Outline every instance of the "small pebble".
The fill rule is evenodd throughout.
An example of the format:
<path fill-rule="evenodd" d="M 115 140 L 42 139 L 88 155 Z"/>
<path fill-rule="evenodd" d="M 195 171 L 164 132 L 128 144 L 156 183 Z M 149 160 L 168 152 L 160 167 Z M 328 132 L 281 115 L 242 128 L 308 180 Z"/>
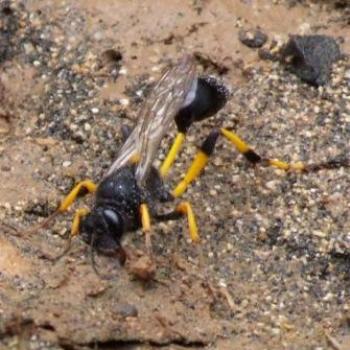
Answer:
<path fill-rule="evenodd" d="M 123 76 L 127 75 L 128 71 L 127 68 L 123 67 L 119 69 L 119 74 L 121 75 L 125 75 Z"/>
<path fill-rule="evenodd" d="M 124 99 L 120 99 L 119 101 L 122 106 L 128 106 L 129 104 L 129 99 L 123 98 Z"/>
<path fill-rule="evenodd" d="M 89 123 L 85 123 L 84 126 L 84 130 L 86 131 L 90 131 L 91 129 L 91 125 Z"/>
<path fill-rule="evenodd" d="M 245 45 L 251 48 L 259 48 L 263 46 L 266 42 L 268 38 L 266 34 L 264 33 L 259 29 L 246 30 L 242 29 L 239 33 L 239 40 Z"/>

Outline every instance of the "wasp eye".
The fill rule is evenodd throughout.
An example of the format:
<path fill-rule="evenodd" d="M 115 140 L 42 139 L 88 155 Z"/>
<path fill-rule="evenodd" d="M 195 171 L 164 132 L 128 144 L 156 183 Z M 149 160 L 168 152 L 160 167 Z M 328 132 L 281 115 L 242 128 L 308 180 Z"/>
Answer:
<path fill-rule="evenodd" d="M 122 224 L 120 218 L 120 216 L 114 211 L 110 209 L 106 209 L 103 211 L 103 215 L 108 225 L 108 228 L 113 232 L 118 232 L 121 230 L 121 226 Z"/>

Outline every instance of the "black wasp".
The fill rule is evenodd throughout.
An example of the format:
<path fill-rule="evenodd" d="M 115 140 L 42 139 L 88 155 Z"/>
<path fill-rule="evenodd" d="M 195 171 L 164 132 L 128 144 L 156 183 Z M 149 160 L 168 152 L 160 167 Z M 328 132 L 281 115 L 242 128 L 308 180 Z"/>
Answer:
<path fill-rule="evenodd" d="M 173 192 L 166 191 L 163 181 L 169 170 L 185 138 L 186 132 L 193 122 L 200 121 L 213 115 L 225 105 L 229 94 L 227 89 L 213 77 L 197 77 L 194 60 L 189 56 L 185 56 L 161 77 L 140 109 L 137 123 L 123 145 L 116 160 L 98 186 L 89 180 L 79 182 L 62 202 L 57 212 L 66 211 L 81 191 L 95 192 L 95 197 L 93 209 L 78 209 L 73 220 L 71 235 L 81 234 L 83 239 L 99 252 L 106 255 L 119 255 L 123 252 L 120 241 L 124 233 L 142 228 L 147 239 L 150 228 L 150 218 L 160 221 L 174 220 L 186 215 L 188 219 L 191 239 L 196 242 L 199 238 L 195 217 L 190 203 L 186 201 L 180 202 L 173 211 L 165 214 L 158 214 L 155 209 L 155 204 L 160 202 L 171 201 L 182 194 L 189 183 L 199 175 L 214 147 L 218 132 L 213 133 L 207 138 L 185 178 Z M 172 147 L 159 172 L 152 164 L 160 147 L 160 142 L 171 125 L 173 120 L 177 124 L 178 134 Z M 150 245 L 148 238 L 145 244 Z"/>
<path fill-rule="evenodd" d="M 317 164 L 289 163 L 277 159 L 265 158 L 259 155 L 235 133 L 224 128 L 212 130 L 202 144 L 184 177 L 172 192 L 167 192 L 163 182 L 185 139 L 187 131 L 193 123 L 214 115 L 226 104 L 229 94 L 228 89 L 213 77 L 197 77 L 194 60 L 189 56 L 185 56 L 162 76 L 140 109 L 137 123 L 123 145 L 116 160 L 98 186 L 89 180 L 78 183 L 63 201 L 58 209 L 51 218 L 60 212 L 66 211 L 82 190 L 96 193 L 93 209 L 78 209 L 73 220 L 71 236 L 81 233 L 83 239 L 90 244 L 92 249 L 107 255 L 116 256 L 125 255 L 121 246 L 121 239 L 124 233 L 142 228 L 147 238 L 146 245 L 150 248 L 149 234 L 150 230 L 150 218 L 160 221 L 175 220 L 187 215 L 191 239 L 196 242 L 199 238 L 195 217 L 189 202 L 185 201 L 178 203 L 174 210 L 165 214 L 156 213 L 155 204 L 162 202 L 171 201 L 183 194 L 190 183 L 198 177 L 205 166 L 214 150 L 217 139 L 221 135 L 230 141 L 235 147 L 250 163 L 276 167 L 288 171 L 312 172 L 324 169 L 331 169 L 350 166 L 349 160 L 332 160 Z M 176 124 L 178 133 L 172 146 L 159 171 L 152 165 L 163 137 L 170 127 L 173 120 Z"/>

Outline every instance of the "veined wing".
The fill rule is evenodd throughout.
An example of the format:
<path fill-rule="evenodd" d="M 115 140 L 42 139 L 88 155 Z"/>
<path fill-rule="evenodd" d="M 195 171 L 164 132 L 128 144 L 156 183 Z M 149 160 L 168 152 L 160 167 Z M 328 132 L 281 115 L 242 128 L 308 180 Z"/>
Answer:
<path fill-rule="evenodd" d="M 150 95 L 141 107 L 138 118 L 138 122 L 133 131 L 124 144 L 121 149 L 117 160 L 114 162 L 107 175 L 115 171 L 126 164 L 133 155 L 138 155 L 139 159 L 136 170 L 136 178 L 140 186 L 142 186 L 148 174 L 158 150 L 161 141 L 164 135 L 169 129 L 171 123 L 177 113 L 185 103 L 186 98 L 196 83 L 195 65 L 190 56 L 186 56 L 181 59 L 179 63 L 168 70 L 161 78 L 152 91 Z"/>

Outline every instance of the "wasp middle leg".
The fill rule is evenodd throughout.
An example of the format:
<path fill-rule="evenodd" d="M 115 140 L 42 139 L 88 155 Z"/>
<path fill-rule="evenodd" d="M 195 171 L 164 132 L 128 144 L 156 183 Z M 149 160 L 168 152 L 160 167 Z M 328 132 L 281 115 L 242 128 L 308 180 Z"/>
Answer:
<path fill-rule="evenodd" d="M 140 212 L 142 228 L 143 232 L 145 236 L 145 241 L 146 249 L 149 255 L 150 255 L 152 251 L 151 242 L 151 222 L 149 210 L 147 205 L 143 203 L 140 207 Z"/>
<path fill-rule="evenodd" d="M 174 210 L 168 213 L 155 215 L 155 219 L 158 221 L 167 221 L 176 220 L 186 215 L 188 223 L 189 232 L 192 242 L 198 242 L 200 238 L 199 236 L 198 229 L 195 216 L 192 207 L 190 203 L 186 201 L 183 201 L 178 204 Z"/>

